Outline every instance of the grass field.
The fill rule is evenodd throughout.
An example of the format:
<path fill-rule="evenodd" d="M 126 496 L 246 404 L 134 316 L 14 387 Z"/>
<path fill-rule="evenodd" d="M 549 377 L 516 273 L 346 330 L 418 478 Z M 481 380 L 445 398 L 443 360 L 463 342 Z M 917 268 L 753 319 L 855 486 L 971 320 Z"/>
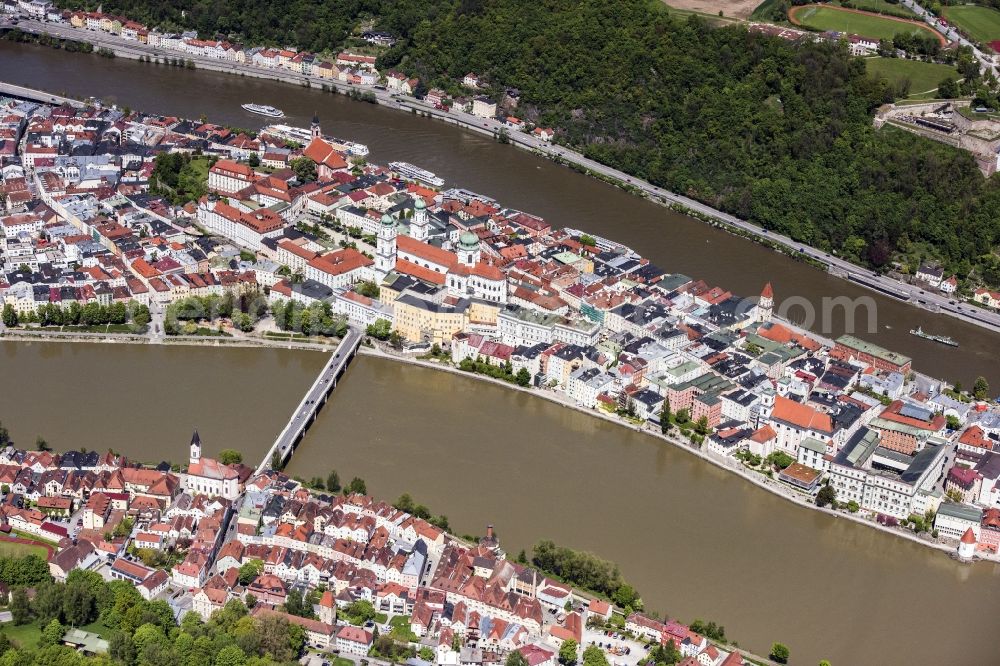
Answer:
<path fill-rule="evenodd" d="M 888 2 L 887 0 L 851 0 L 851 5 L 856 9 L 873 12 L 900 16 L 903 17 L 912 18 L 916 16 L 913 11 L 901 4 Z"/>
<path fill-rule="evenodd" d="M 971 5 L 944 6 L 942 12 L 945 18 L 976 41 L 985 42 L 1000 40 L 1000 11 L 986 7 Z"/>
<path fill-rule="evenodd" d="M 828 6 L 816 5 L 805 5 L 792 8 L 789 13 L 789 19 L 792 23 L 823 31 L 834 31 L 860 35 L 874 39 L 890 39 L 897 34 L 906 32 L 927 34 L 941 39 L 939 35 L 927 26 L 902 20 Z"/>
<path fill-rule="evenodd" d="M 910 96 L 917 95 L 936 88 L 941 81 L 949 77 L 958 78 L 958 74 L 953 66 L 898 58 L 867 58 L 865 60 L 867 71 L 872 75 L 881 75 L 894 84 L 906 79 L 910 81 Z"/>
<path fill-rule="evenodd" d="M 12 641 L 20 647 L 35 648 L 41 635 L 41 627 L 36 623 L 32 623 L 21 625 L 14 625 L 11 621 L 2 625 L 3 633 Z"/>
<path fill-rule="evenodd" d="M 756 6 L 750 16 L 751 20 L 769 21 L 780 19 L 775 14 L 781 4 L 781 0 L 765 0 Z"/>
<path fill-rule="evenodd" d="M 34 554 L 46 560 L 48 556 L 48 549 L 39 545 L 27 544 L 5 541 L 0 541 L 0 557 L 20 557 Z"/>

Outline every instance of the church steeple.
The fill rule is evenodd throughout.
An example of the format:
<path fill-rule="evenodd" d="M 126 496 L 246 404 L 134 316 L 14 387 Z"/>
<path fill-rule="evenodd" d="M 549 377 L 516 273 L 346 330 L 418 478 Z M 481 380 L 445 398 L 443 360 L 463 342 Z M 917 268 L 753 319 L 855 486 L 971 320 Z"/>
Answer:
<path fill-rule="evenodd" d="M 758 322 L 765 322 L 770 321 L 773 313 L 774 299 L 773 289 L 771 283 L 767 282 L 762 291 L 757 306 Z"/>
<path fill-rule="evenodd" d="M 311 124 L 311 135 L 313 139 L 317 139 L 321 138 L 321 132 L 320 123 L 317 112 L 314 112 Z"/>
<path fill-rule="evenodd" d="M 201 443 L 200 436 L 196 428 L 191 439 L 189 462 L 192 464 L 196 464 L 200 461 L 201 455 Z"/>

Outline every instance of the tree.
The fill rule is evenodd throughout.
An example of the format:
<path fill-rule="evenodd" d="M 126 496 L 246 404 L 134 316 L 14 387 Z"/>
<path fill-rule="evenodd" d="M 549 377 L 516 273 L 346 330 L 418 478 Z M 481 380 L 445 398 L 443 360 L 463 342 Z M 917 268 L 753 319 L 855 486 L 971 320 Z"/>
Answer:
<path fill-rule="evenodd" d="M 836 490 L 831 484 L 824 484 L 817 494 L 815 501 L 816 505 L 820 507 L 825 507 L 835 502 L 836 500 Z"/>
<path fill-rule="evenodd" d="M 384 341 L 388 340 L 390 338 L 392 331 L 392 325 L 390 321 L 383 319 L 377 319 L 374 323 L 367 326 L 366 329 L 366 334 L 371 337 Z"/>
<path fill-rule="evenodd" d="M 3 325 L 9 328 L 17 327 L 19 322 L 17 311 L 10 304 L 6 304 L 3 308 L 2 315 Z"/>
<path fill-rule="evenodd" d="M 568 639 L 560 646 L 558 654 L 558 661 L 563 666 L 574 666 L 577 662 L 578 645 L 576 641 L 572 639 Z"/>
<path fill-rule="evenodd" d="M 414 506 L 414 502 L 409 493 L 403 493 L 396 501 L 393 505 L 394 508 L 407 513 L 413 513 Z"/>
<path fill-rule="evenodd" d="M 327 478 L 326 483 L 326 489 L 331 492 L 335 493 L 341 491 L 341 485 L 339 475 L 335 470 L 331 470 Z"/>
<path fill-rule="evenodd" d="M 344 610 L 344 615 L 352 624 L 361 625 L 375 618 L 376 612 L 372 603 L 366 600 L 358 600 L 348 605 Z"/>
<path fill-rule="evenodd" d="M 48 451 L 52 449 L 47 442 L 43 437 L 39 436 L 36 439 L 36 450 L 41 451 Z"/>
<path fill-rule="evenodd" d="M 658 645 L 651 650 L 650 655 L 651 659 L 657 666 L 664 665 L 671 665 L 679 663 L 682 657 L 672 638 L 664 645 Z"/>
<path fill-rule="evenodd" d="M 130 635 L 122 631 L 115 631 L 111 636 L 109 642 L 109 655 L 118 662 L 128 665 L 135 663 L 137 651 Z"/>
<path fill-rule="evenodd" d="M 362 281 L 357 286 L 355 290 L 360 294 L 373 299 L 378 299 L 380 292 L 379 286 L 373 281 Z"/>
<path fill-rule="evenodd" d="M 609 666 L 604 651 L 595 645 L 590 645 L 584 650 L 583 657 L 583 666 Z"/>
<path fill-rule="evenodd" d="M 307 183 L 315 181 L 317 177 L 316 163 L 311 159 L 307 157 L 300 157 L 290 161 L 289 165 L 296 175 L 297 180 L 301 183 Z"/>
<path fill-rule="evenodd" d="M 505 661 L 505 666 L 529 666 L 528 662 L 522 653 L 516 650 L 512 650 L 508 655 Z"/>
<path fill-rule="evenodd" d="M 952 99 L 958 97 L 961 93 L 957 82 L 953 77 L 949 77 L 939 82 L 937 91 L 938 93 L 938 97 L 944 99 Z"/>
<path fill-rule="evenodd" d="M 252 559 L 240 565 L 239 574 L 239 581 L 241 585 L 246 586 L 253 582 L 263 571 L 264 566 L 262 561 L 258 559 Z"/>
<path fill-rule="evenodd" d="M 596 239 L 592 236 L 588 234 L 582 234 L 579 238 L 580 244 L 587 247 L 592 248 L 596 247 L 597 245 Z"/>
<path fill-rule="evenodd" d="M 80 626 L 88 624 L 95 618 L 95 600 L 93 592 L 87 582 L 82 580 L 78 580 L 71 583 L 67 583 L 63 597 L 63 618 L 70 626 Z"/>
<path fill-rule="evenodd" d="M 529 386 L 531 382 L 531 375 L 530 371 L 526 367 L 521 367 L 515 376 L 515 381 L 518 386 L 525 387 Z"/>
<path fill-rule="evenodd" d="M 781 664 L 787 664 L 790 654 L 789 648 L 785 645 L 778 642 L 772 644 L 771 650 L 769 655 L 771 659 Z"/>
<path fill-rule="evenodd" d="M 630 608 L 632 609 L 641 608 L 642 605 L 638 593 L 632 585 L 626 583 L 622 583 L 612 596 L 613 601 L 619 606 L 626 609 Z"/>
<path fill-rule="evenodd" d="M 433 649 L 427 646 L 423 646 L 418 650 L 418 655 L 420 659 L 433 663 L 435 660 L 435 653 Z M 525 660 L 525 664 L 517 666 L 527 666 L 527 662 Z M 2 639 L 4 635 L 0 634 L 0 639 Z M 509 656 L 508 661 L 509 663 Z"/>
<path fill-rule="evenodd" d="M 36 595 L 31 604 L 32 611 L 41 623 L 45 624 L 61 617 L 63 606 L 63 601 L 64 585 L 49 582 L 38 587 L 36 591 Z"/>
<path fill-rule="evenodd" d="M 258 620 L 258 633 L 261 649 L 275 661 L 284 662 L 289 661 L 298 655 L 302 648 L 303 636 L 301 628 L 296 625 L 291 625 L 286 618 L 276 615 L 265 615 Z"/>
<path fill-rule="evenodd" d="M 248 159 L 248 164 L 251 168 L 255 168 L 259 167 L 261 163 L 260 158 L 256 153 L 251 153 Z"/>
<path fill-rule="evenodd" d="M 43 648 L 60 644 L 63 636 L 66 631 L 58 619 L 52 619 L 43 629 L 38 641 L 39 647 Z"/>
<path fill-rule="evenodd" d="M 659 417 L 662 434 L 666 434 L 672 429 L 671 418 L 671 408 L 669 398 L 665 398 L 661 410 Z"/>
<path fill-rule="evenodd" d="M 142 304 L 138 304 L 133 308 L 132 315 L 132 321 L 135 326 L 144 327 L 150 323 L 151 319 L 151 314 L 147 305 Z"/>
<path fill-rule="evenodd" d="M 26 624 L 31 620 L 31 612 L 29 602 L 26 591 L 23 587 L 18 587 L 13 590 L 9 608 L 12 615 L 13 623 L 18 626 Z"/>
<path fill-rule="evenodd" d="M 348 495 L 353 494 L 360 494 L 365 495 L 367 494 L 367 490 L 365 481 L 359 477 L 354 477 L 344 489 L 344 493 Z"/>
<path fill-rule="evenodd" d="M 219 454 L 218 461 L 224 464 L 231 465 L 241 463 L 243 459 L 242 455 L 239 451 L 232 449 L 223 449 Z"/>
<path fill-rule="evenodd" d="M 311 604 L 307 604 L 304 599 L 301 590 L 297 588 L 292 588 L 287 594 L 284 606 L 287 613 L 301 617 L 310 618 L 314 617 Z"/>
<path fill-rule="evenodd" d="M 975 398 L 979 400 L 984 400 L 988 397 L 989 391 L 989 384 L 985 377 L 980 376 L 975 379 L 972 392 Z"/>

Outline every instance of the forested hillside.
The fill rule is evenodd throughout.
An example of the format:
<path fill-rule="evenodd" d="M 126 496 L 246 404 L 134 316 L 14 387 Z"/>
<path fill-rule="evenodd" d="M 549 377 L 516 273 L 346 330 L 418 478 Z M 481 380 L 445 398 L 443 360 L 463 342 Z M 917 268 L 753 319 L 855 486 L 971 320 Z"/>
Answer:
<path fill-rule="evenodd" d="M 969 154 L 891 129 L 875 132 L 871 122 L 874 109 L 893 98 L 892 86 L 866 75 L 864 61 L 848 57 L 843 47 L 826 44 L 797 45 L 748 33 L 743 27 L 714 28 L 697 19 L 675 19 L 647 0 L 357 0 L 334 3 L 306 0 L 279 5 L 261 0 L 182 0 L 170 4 L 147 0 L 107 0 L 103 10 L 126 14 L 156 26 L 164 21 L 198 28 L 205 37 L 220 32 L 273 43 L 293 41 L 308 49 L 336 48 L 360 17 L 379 16 L 376 25 L 402 38 L 379 62 L 418 75 L 428 85 L 454 86 L 468 70 L 487 78 L 496 93 L 513 86 L 522 92 L 519 116 L 561 129 L 560 140 L 579 148 L 589 156 L 806 242 L 875 266 L 885 266 L 895 257 L 937 256 L 962 276 L 972 273 L 992 284 L 1000 284 L 1000 261 L 991 253 L 1000 239 L 1000 187 L 982 177 Z"/>

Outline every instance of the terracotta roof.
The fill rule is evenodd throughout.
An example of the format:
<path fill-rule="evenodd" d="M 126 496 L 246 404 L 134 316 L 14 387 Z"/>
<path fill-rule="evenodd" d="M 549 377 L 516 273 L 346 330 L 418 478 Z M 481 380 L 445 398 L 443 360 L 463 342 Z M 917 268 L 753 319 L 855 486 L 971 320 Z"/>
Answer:
<path fill-rule="evenodd" d="M 801 429 L 832 434 L 833 428 L 830 416 L 811 407 L 780 396 L 776 396 L 774 407 L 772 411 L 772 418 L 776 419 L 795 426 Z"/>
<path fill-rule="evenodd" d="M 451 252 L 417 240 L 405 235 L 397 236 L 397 246 L 398 250 L 415 256 L 430 262 L 450 269 L 458 263 L 457 255 Z"/>

